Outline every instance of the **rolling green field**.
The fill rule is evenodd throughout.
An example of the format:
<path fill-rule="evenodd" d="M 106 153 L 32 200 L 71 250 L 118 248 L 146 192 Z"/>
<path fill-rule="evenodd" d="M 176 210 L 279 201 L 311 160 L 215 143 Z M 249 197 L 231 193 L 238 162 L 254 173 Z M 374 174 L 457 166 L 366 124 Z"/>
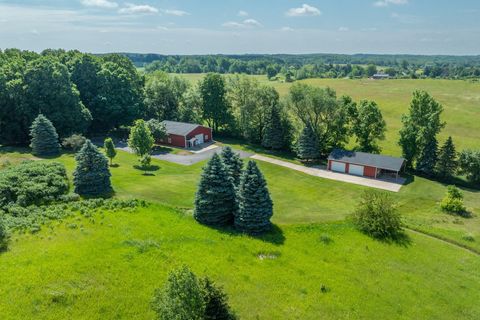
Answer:
<path fill-rule="evenodd" d="M 412 176 L 399 193 L 393 193 L 407 228 L 407 241 L 400 244 L 375 241 L 355 230 L 347 219 L 366 187 L 319 178 L 264 162 L 257 162 L 267 180 L 274 204 L 274 232 L 260 238 L 252 238 L 227 230 L 211 229 L 197 224 L 191 216 L 195 192 L 204 163 L 184 166 L 153 159 L 155 170 L 146 175 L 134 167 L 138 162 L 132 154 L 119 151 L 111 172 L 116 197 L 124 199 L 135 198 L 147 200 L 150 206 L 133 211 L 100 212 L 87 219 L 79 215 L 62 221 L 54 221 L 37 233 L 13 234 L 8 252 L 0 252 L 0 319 L 154 319 L 149 305 L 154 289 L 162 285 L 171 269 L 187 263 L 199 276 L 208 275 L 225 288 L 233 307 L 242 319 L 479 319 L 480 263 L 480 189 L 464 189 L 465 204 L 473 216 L 464 218 L 446 214 L 440 210 L 439 203 L 446 193 L 446 184 Z M 378 81 L 366 80 L 308 79 L 306 83 L 334 88 L 339 95 L 348 94 L 357 100 L 365 98 L 375 100 L 381 107 L 388 126 L 387 138 L 382 144 L 385 154 L 400 155 L 397 143 L 401 114 L 407 111 L 412 91 L 417 88 L 426 90 L 445 106 L 443 119 L 448 122 L 439 139 L 452 134 L 458 149 L 480 147 L 480 84 L 463 81 L 435 80 L 398 80 Z M 29 159 L 63 162 L 71 178 L 75 163 L 73 154 L 66 153 L 55 159 L 35 159 L 28 149 L 0 148 L 0 168 Z M 269 82 L 263 77 L 257 77 L 261 82 L 274 85 L 284 97 L 292 84 Z M 260 153 L 265 150 L 225 139 L 224 144 Z M 275 157 L 296 162 L 289 154 L 276 154 Z M 182 75 L 194 82 L 204 75 Z"/>
<path fill-rule="evenodd" d="M 428 79 L 416 80 L 412 79 L 400 80 L 379 80 L 361 79 L 357 80 L 343 79 L 308 79 L 300 81 L 315 86 L 330 87 L 336 90 L 338 96 L 349 95 L 356 100 L 367 99 L 376 101 L 380 108 L 387 123 L 387 130 L 386 139 L 380 144 L 383 149 L 383 153 L 397 156 L 401 155 L 401 149 L 397 144 L 399 131 L 401 127 L 401 115 L 407 112 L 413 91 L 417 89 L 425 90 L 444 106 L 444 111 L 442 118 L 447 124 L 439 136 L 440 144 L 451 134 L 458 149 L 469 148 L 480 148 L 480 98 L 480 82 L 475 82 L 460 80 L 444 80 Z M 287 95 L 291 83 L 284 83 L 268 81 L 265 76 L 250 76 L 256 78 L 262 83 L 274 86 L 283 98 Z M 202 80 L 203 74 L 182 74 L 181 76 L 193 82 Z"/>
<path fill-rule="evenodd" d="M 168 271 L 186 263 L 199 275 L 209 275 L 229 293 L 232 306 L 242 319 L 478 319 L 480 312 L 478 304 L 480 258 L 472 254 L 421 235 L 411 234 L 411 244 L 403 246 L 375 241 L 357 232 L 346 223 L 332 223 L 316 225 L 283 226 L 280 231 L 270 237 L 259 239 L 213 230 L 195 223 L 191 217 L 165 206 L 154 205 L 134 212 L 118 212 L 97 216 L 90 220 L 74 219 L 79 228 L 72 229 L 65 226 L 72 221 L 66 221 L 37 234 L 17 236 L 11 250 L 0 255 L 0 313 L 3 319 L 153 319 L 154 315 L 149 306 L 154 289 L 165 281 Z"/>

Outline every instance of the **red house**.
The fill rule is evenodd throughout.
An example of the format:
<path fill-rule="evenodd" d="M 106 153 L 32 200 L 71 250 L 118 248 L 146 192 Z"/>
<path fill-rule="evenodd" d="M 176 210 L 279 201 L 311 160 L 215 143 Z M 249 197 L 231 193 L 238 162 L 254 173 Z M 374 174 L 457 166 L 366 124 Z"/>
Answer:
<path fill-rule="evenodd" d="M 198 124 L 184 123 L 185 122 L 168 121 L 166 120 L 162 122 L 165 126 L 167 133 L 167 137 L 163 139 L 159 140 L 159 142 L 165 144 L 184 148 L 193 147 L 213 140 L 212 129 Z"/>
<path fill-rule="evenodd" d="M 328 158 L 328 170 L 360 176 L 364 176 L 373 178 L 377 178 L 381 176 L 393 176 L 397 178 L 404 164 L 405 160 L 401 158 L 368 153 L 351 151 L 337 149 L 332 151 Z"/>

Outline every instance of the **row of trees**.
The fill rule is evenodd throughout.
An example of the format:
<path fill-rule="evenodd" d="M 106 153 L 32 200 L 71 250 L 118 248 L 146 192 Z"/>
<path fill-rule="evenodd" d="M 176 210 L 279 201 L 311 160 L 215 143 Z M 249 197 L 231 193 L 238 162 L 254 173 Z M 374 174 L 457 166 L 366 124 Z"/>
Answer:
<path fill-rule="evenodd" d="M 239 73 L 260 75 L 264 74 L 273 79 L 280 73 L 286 78 L 291 77 L 298 80 L 308 78 L 343 78 L 347 77 L 354 78 L 369 77 L 377 72 L 378 67 L 382 67 L 383 71 L 393 77 L 412 78 L 426 77 L 433 78 L 478 78 L 480 74 L 479 62 L 473 57 L 470 59 L 462 57 L 447 57 L 405 56 L 401 57 L 387 56 L 309 55 L 255 55 L 233 56 L 212 55 L 198 56 L 154 56 L 141 58 L 137 55 L 127 54 L 137 65 L 145 66 L 146 72 L 164 71 L 170 73 L 207 73 L 211 72 L 223 74 L 230 73 L 230 74 Z"/>
<path fill-rule="evenodd" d="M 437 136 L 446 125 L 441 119 L 441 115 L 443 111 L 443 106 L 439 103 L 425 91 L 414 91 L 408 114 L 402 117 L 403 126 L 400 131 L 400 137 L 399 144 L 402 148 L 403 154 L 409 168 L 414 168 L 417 172 L 430 177 L 437 176 L 441 178 L 450 178 L 457 173 L 465 175 L 467 179 L 474 183 L 480 183 L 480 151 L 467 150 L 457 153 L 452 138 L 448 137 L 444 143 L 439 149 Z"/>
<path fill-rule="evenodd" d="M 241 159 L 227 146 L 222 152 L 221 156 L 215 154 L 204 168 L 195 198 L 194 218 L 199 222 L 207 225 L 220 227 L 233 224 L 239 231 L 251 234 L 260 234 L 269 230 L 271 226 L 270 219 L 273 213 L 273 204 L 271 200 L 265 179 L 254 161 L 249 161 L 245 170 Z"/>

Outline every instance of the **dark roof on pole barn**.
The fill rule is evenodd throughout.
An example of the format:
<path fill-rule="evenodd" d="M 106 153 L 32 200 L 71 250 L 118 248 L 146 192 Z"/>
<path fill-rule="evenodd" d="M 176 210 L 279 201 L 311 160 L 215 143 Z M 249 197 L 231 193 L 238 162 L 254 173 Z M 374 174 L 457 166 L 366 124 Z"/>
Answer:
<path fill-rule="evenodd" d="M 331 152 L 327 160 L 340 161 L 355 164 L 368 166 L 395 171 L 400 171 L 402 167 L 405 160 L 402 158 L 373 154 L 362 152 L 351 151 L 336 149 Z"/>
<path fill-rule="evenodd" d="M 161 122 L 165 125 L 168 134 L 172 134 L 184 136 L 188 135 L 188 134 L 201 125 L 181 122 L 171 121 L 165 120 Z"/>

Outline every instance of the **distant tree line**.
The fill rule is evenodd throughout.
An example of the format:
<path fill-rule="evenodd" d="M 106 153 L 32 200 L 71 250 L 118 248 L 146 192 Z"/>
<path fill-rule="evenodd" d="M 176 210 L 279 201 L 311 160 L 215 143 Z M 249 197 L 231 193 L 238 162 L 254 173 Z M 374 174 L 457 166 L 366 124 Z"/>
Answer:
<path fill-rule="evenodd" d="M 266 75 L 271 79 L 279 78 L 289 81 L 311 78 L 358 78 L 369 77 L 378 72 L 385 73 L 392 77 L 399 78 L 480 78 L 480 56 L 439 56 L 379 55 L 324 55 L 320 54 L 306 55 L 215 55 L 193 56 L 173 56 L 126 54 L 137 66 L 144 66 L 147 73 L 158 71 L 164 71 L 168 73 L 206 73 L 211 72 L 223 74 L 233 74 Z"/>

